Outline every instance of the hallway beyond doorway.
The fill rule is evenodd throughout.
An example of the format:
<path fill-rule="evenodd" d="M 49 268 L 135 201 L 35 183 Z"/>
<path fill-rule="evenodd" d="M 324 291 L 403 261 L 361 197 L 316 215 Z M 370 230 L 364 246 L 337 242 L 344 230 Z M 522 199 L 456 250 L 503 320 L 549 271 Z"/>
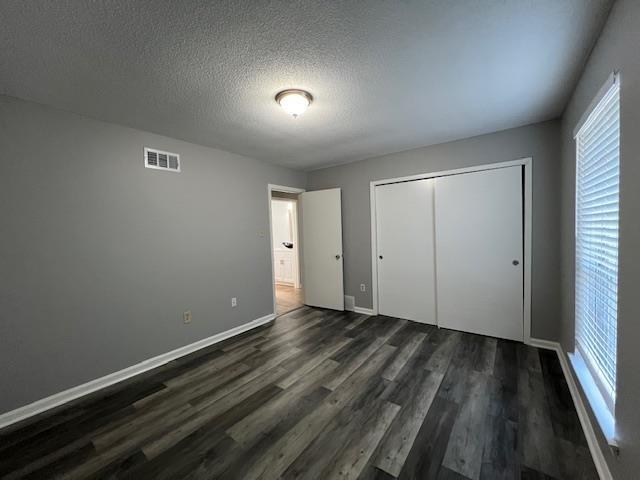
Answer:
<path fill-rule="evenodd" d="M 302 291 L 301 289 L 297 289 L 293 286 L 288 285 L 276 284 L 276 312 L 278 316 L 303 306 Z"/>

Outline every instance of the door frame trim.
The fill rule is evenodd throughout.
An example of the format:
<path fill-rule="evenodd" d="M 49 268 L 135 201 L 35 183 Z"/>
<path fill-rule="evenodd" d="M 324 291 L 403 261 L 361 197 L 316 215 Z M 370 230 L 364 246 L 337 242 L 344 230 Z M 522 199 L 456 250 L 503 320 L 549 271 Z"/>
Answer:
<path fill-rule="evenodd" d="M 304 192 L 307 190 L 301 188 L 285 186 L 273 184 L 268 184 L 267 188 L 268 220 L 269 229 L 268 233 L 269 237 L 268 242 L 270 252 L 271 272 L 272 299 L 273 307 L 273 314 L 277 316 L 276 288 L 275 285 L 275 264 L 273 244 L 273 237 L 272 232 L 273 228 L 272 223 L 272 192 L 274 191 L 286 193 L 295 193 L 299 194 Z M 299 229 L 297 229 L 297 237 L 298 266 L 298 279 L 300 279 L 300 235 Z M 298 210 L 296 207 L 296 214 L 298 214 Z"/>
<path fill-rule="evenodd" d="M 515 160 L 460 168 L 378 180 L 370 182 L 371 265 L 372 277 L 371 289 L 372 293 L 372 310 L 374 315 L 378 315 L 378 282 L 377 259 L 377 224 L 375 187 L 379 185 L 419 180 L 438 177 L 483 171 L 504 168 L 514 166 L 524 166 L 524 236 L 523 240 L 524 246 L 524 261 L 523 324 L 524 344 L 531 344 L 531 262 L 532 252 L 531 248 L 532 240 L 532 173 L 533 161 L 531 156 Z"/>

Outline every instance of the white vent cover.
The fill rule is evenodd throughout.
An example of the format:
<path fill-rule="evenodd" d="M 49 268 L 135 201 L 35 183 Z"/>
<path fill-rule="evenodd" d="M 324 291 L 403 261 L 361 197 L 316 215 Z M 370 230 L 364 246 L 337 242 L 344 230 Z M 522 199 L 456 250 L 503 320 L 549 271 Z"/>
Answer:
<path fill-rule="evenodd" d="M 149 148 L 145 148 L 144 153 L 145 167 L 148 168 L 176 172 L 181 172 L 180 160 L 180 156 L 177 154 L 162 151 Z"/>
<path fill-rule="evenodd" d="M 355 298 L 354 296 L 344 295 L 344 306 L 345 310 L 350 311 L 354 311 L 355 309 Z"/>

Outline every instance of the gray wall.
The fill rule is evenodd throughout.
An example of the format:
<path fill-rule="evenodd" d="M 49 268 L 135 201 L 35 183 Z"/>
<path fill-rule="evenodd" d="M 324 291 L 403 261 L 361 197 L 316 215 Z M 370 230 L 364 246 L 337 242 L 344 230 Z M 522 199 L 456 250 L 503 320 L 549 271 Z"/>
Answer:
<path fill-rule="evenodd" d="M 614 6 L 605 27 L 563 116 L 562 128 L 562 343 L 565 350 L 572 351 L 574 342 L 574 271 L 575 145 L 572 132 L 579 119 L 611 72 L 621 70 L 621 167 L 619 269 L 617 396 L 616 416 L 621 453 L 617 460 L 611 456 L 607 447 L 603 448 L 610 464 L 618 479 L 638 478 L 640 470 L 640 415 L 637 410 L 640 403 L 640 300 L 638 293 L 640 282 L 640 264 L 638 253 L 640 242 L 640 154 L 640 47 L 640 3 L 636 0 L 619 0 Z"/>
<path fill-rule="evenodd" d="M 559 124 L 556 120 L 438 145 L 431 146 L 310 172 L 308 180 L 310 189 L 342 187 L 343 227 L 345 278 L 345 294 L 355 296 L 357 306 L 368 308 L 372 307 L 371 282 L 370 181 L 388 178 L 512 160 L 524 157 L 533 157 L 533 223 L 532 268 L 532 333 L 534 337 L 555 340 L 559 337 L 559 211 Z M 361 294 L 359 286 L 362 282 L 367 285 L 367 292 Z"/>
<path fill-rule="evenodd" d="M 267 183 L 305 187 L 306 174 L 236 155 L 58 111 L 0 95 L 0 226 L 0 301 L 2 317 L 0 324 L 0 413 L 9 410 L 263 316 L 273 312 L 268 226 Z M 183 173 L 177 174 L 143 168 L 143 146 L 150 146 L 182 154 Z M 181 316 L 185 309 L 193 310 L 193 323 L 184 326 Z M 230 296 L 238 297 L 238 308 L 230 308 Z"/>

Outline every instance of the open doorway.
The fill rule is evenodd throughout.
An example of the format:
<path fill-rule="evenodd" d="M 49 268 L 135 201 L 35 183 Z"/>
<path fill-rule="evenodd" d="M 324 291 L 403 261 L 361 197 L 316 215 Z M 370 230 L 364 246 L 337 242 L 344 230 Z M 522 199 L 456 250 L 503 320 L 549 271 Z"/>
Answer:
<path fill-rule="evenodd" d="M 273 266 L 274 306 L 276 315 L 281 315 L 303 306 L 303 295 L 300 271 L 300 253 L 298 221 L 298 196 L 303 190 L 271 186 L 270 191 L 270 208 L 271 242 Z"/>

